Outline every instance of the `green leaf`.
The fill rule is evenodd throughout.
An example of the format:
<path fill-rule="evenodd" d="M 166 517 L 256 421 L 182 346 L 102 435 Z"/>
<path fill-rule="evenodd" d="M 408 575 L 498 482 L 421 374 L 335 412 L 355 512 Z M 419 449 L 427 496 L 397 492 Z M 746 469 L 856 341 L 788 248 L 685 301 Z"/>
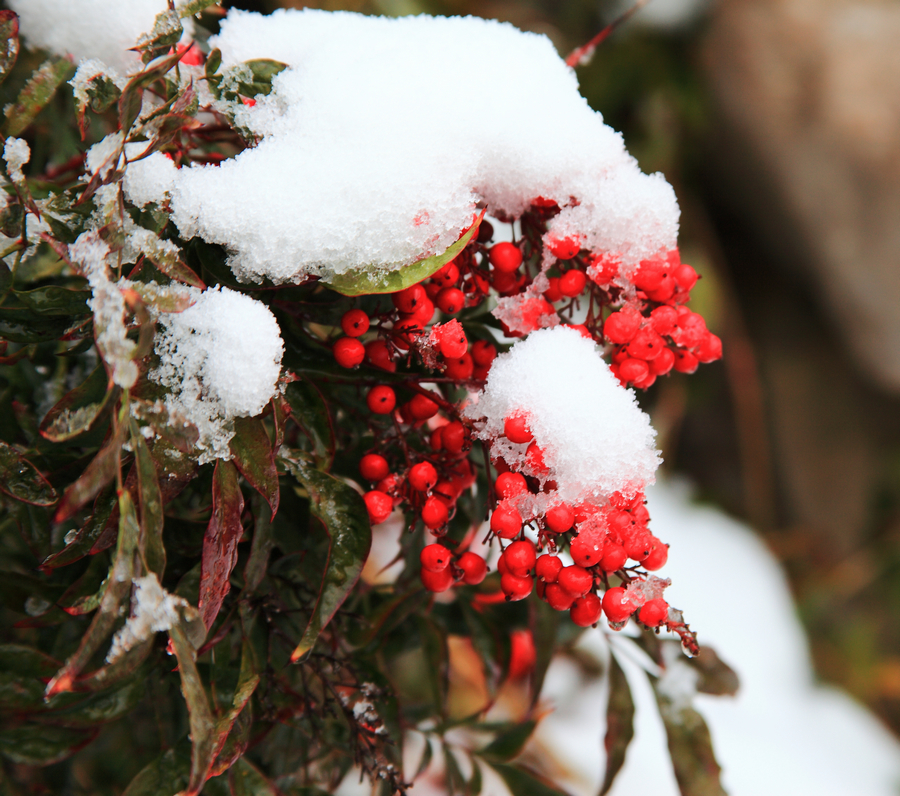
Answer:
<path fill-rule="evenodd" d="M 216 724 L 215 732 L 216 740 L 212 760 L 222 754 L 230 733 L 238 718 L 246 707 L 259 682 L 260 678 L 256 670 L 256 664 L 249 640 L 245 639 L 242 648 L 241 662 L 238 679 L 231 706 L 227 712 L 221 716 Z M 226 767 L 231 760 L 216 761 Z"/>
<path fill-rule="evenodd" d="M 129 83 L 124 90 L 118 101 L 118 108 L 120 129 L 124 131 L 130 131 L 141 110 L 143 101 L 143 88 L 138 85 L 133 85 Z"/>
<path fill-rule="evenodd" d="M 609 681 L 609 696 L 606 715 L 606 734 L 604 740 L 606 755 L 606 766 L 603 783 L 598 795 L 603 796 L 612 788 L 614 780 L 624 763 L 627 749 L 634 735 L 634 719 L 635 707 L 628 682 L 619 664 L 614 656 L 610 656 Z"/>
<path fill-rule="evenodd" d="M 63 549 L 52 555 L 42 562 L 40 566 L 41 570 L 46 571 L 73 563 L 87 555 L 97 551 L 93 551 L 94 544 L 100 538 L 107 526 L 117 506 L 117 500 L 114 487 L 110 486 L 99 495 L 95 501 L 92 515 L 78 531 L 75 536 Z"/>
<path fill-rule="evenodd" d="M 358 580 L 371 546 L 371 529 L 365 504 L 361 496 L 344 482 L 314 468 L 299 451 L 296 459 L 283 459 L 285 465 L 309 493 L 311 513 L 322 522 L 329 537 L 328 559 L 317 601 L 302 639 L 291 655 L 291 661 L 299 661 L 313 648 L 319 635 L 342 604 Z"/>
<path fill-rule="evenodd" d="M 118 387 L 109 388 L 109 381 L 105 368 L 100 364 L 81 384 L 70 391 L 56 404 L 52 407 L 42 421 L 39 430 L 40 435 L 52 442 L 64 442 L 90 430 L 112 396 L 118 393 Z"/>
<path fill-rule="evenodd" d="M 675 703 L 659 686 L 657 678 L 651 678 L 667 737 L 667 742 L 676 780 L 682 796 L 727 796 L 720 780 L 721 769 L 716 760 L 708 727 L 702 716 L 688 704 Z"/>
<path fill-rule="evenodd" d="M 234 423 L 235 434 L 230 443 L 230 449 L 234 457 L 233 461 L 242 475 L 252 487 L 264 497 L 270 506 L 272 520 L 277 513 L 279 501 L 279 483 L 274 454 L 270 440 L 263 420 L 258 418 L 235 418 Z"/>
<path fill-rule="evenodd" d="M 212 513 L 203 540 L 199 606 L 204 625 L 209 629 L 212 625 L 230 588 L 230 575 L 237 561 L 237 545 L 243 533 L 241 518 L 244 502 L 239 484 L 237 467 L 230 461 L 218 460 L 214 470 L 212 500 L 213 504 Z"/>
<path fill-rule="evenodd" d="M 427 674 L 434 710 L 444 716 L 448 689 L 449 667 L 449 651 L 446 630 L 428 617 L 420 617 L 419 622 L 419 629 L 423 651 L 427 666 Z"/>
<path fill-rule="evenodd" d="M 244 569 L 244 596 L 250 596 L 255 592 L 265 576 L 267 571 L 269 555 L 274 545 L 274 537 L 270 513 L 265 510 L 266 504 L 257 497 L 254 502 L 254 527 L 250 553 Z"/>
<path fill-rule="evenodd" d="M 201 790 L 213 761 L 216 743 L 215 720 L 195 662 L 195 650 L 181 624 L 176 622 L 169 632 L 178 661 L 182 692 L 188 707 L 190 732 L 192 746 L 190 776 L 187 786 L 179 796 L 195 796 Z"/>
<path fill-rule="evenodd" d="M 51 506 L 57 501 L 58 496 L 55 490 L 37 468 L 14 448 L 0 440 L 0 491 L 20 502 L 38 506 Z"/>
<path fill-rule="evenodd" d="M 0 339 L 20 343 L 38 343 L 55 341 L 72 329 L 71 319 L 63 316 L 46 316 L 37 315 L 29 309 L 21 308 L 11 308 L 1 307 L 0 312 Z"/>
<path fill-rule="evenodd" d="M 520 723 L 509 730 L 499 735 L 486 747 L 477 753 L 489 762 L 508 762 L 519 755 L 537 725 L 537 721 L 530 720 Z"/>
<path fill-rule="evenodd" d="M 186 744 L 179 745 L 163 753 L 138 773 L 121 796 L 170 796 L 174 793 L 180 793 L 188 784 L 190 772 L 190 758 Z"/>
<path fill-rule="evenodd" d="M 19 41 L 18 36 L 19 28 L 17 15 L 13 12 L 8 10 L 0 10 L 0 40 L 4 41 L 5 45 L 0 47 L 0 84 L 4 81 L 16 62 L 19 50 Z"/>
<path fill-rule="evenodd" d="M 52 58 L 44 62 L 37 71 L 33 73 L 13 104 L 5 109 L 5 136 L 17 136 L 29 126 L 39 113 L 51 100 L 60 86 L 74 75 L 75 67 L 70 60 L 63 58 L 56 59 Z"/>
<path fill-rule="evenodd" d="M 34 313 L 41 315 L 55 315 L 59 316 L 88 315 L 92 313 L 87 303 L 92 294 L 88 291 L 70 289 L 55 285 L 50 285 L 27 291 L 15 291 L 14 295 L 23 304 Z"/>
<path fill-rule="evenodd" d="M 483 210 L 471 226 L 462 234 L 460 238 L 441 254 L 425 258 L 408 265 L 400 263 L 392 265 L 389 269 L 371 267 L 353 270 L 332 276 L 327 282 L 332 289 L 347 296 L 355 296 L 397 292 L 430 277 L 448 262 L 457 256 L 476 235 L 484 214 Z"/>
<path fill-rule="evenodd" d="M 477 796 L 481 793 L 482 787 L 482 773 L 481 768 L 477 760 L 473 758 L 472 761 L 472 774 L 466 786 L 466 796 Z"/>
<path fill-rule="evenodd" d="M 451 796 L 457 792 L 464 793 L 466 786 L 466 780 L 453 753 L 451 747 L 444 742 L 443 747 L 447 789 Z"/>
<path fill-rule="evenodd" d="M 696 685 L 698 692 L 718 696 L 735 696 L 740 686 L 738 675 L 728 664 L 721 660 L 715 651 L 710 646 L 703 646 L 698 655 L 683 661 L 697 671 L 699 675 Z"/>
<path fill-rule="evenodd" d="M 560 613 L 554 610 L 546 603 L 542 601 L 529 601 L 529 627 L 532 633 L 536 654 L 535 665 L 531 673 L 532 699 L 532 705 L 537 704 L 547 671 L 556 650 L 557 632 L 560 621 Z"/>
<path fill-rule="evenodd" d="M 107 443 L 92 460 L 79 478 L 66 489 L 54 518 L 57 523 L 68 518 L 83 505 L 98 495 L 101 490 L 115 478 L 119 470 L 121 451 L 127 426 L 122 422 Z"/>
<path fill-rule="evenodd" d="M 520 765 L 513 765 L 505 764 L 495 764 L 491 766 L 498 772 L 513 796 L 569 796 L 563 791 L 558 789 L 535 772 Z"/>
<path fill-rule="evenodd" d="M 185 18 L 198 14 L 206 8 L 220 1 L 218 0 L 190 0 L 180 7 L 180 17 Z"/>
<path fill-rule="evenodd" d="M 64 593 L 57 601 L 57 605 L 69 614 L 75 616 L 89 613 L 99 607 L 100 601 L 108 583 L 109 569 L 109 563 L 105 556 L 95 556 L 89 563 L 85 571 Z"/>
<path fill-rule="evenodd" d="M 335 453 L 335 442 L 334 431 L 328 405 L 318 388 L 311 382 L 303 378 L 286 385 L 285 396 L 290 407 L 291 415 L 311 442 L 313 455 L 318 466 L 325 470 L 330 469 Z"/>
<path fill-rule="evenodd" d="M 114 721 L 131 712 L 140 702 L 146 694 L 147 682 L 143 672 L 110 689 L 91 695 L 86 699 L 68 708 L 52 712 L 47 718 L 55 725 L 73 728 L 91 729 L 103 724 Z"/>
<path fill-rule="evenodd" d="M 148 570 L 156 574 L 161 581 L 166 563 L 166 553 L 162 538 L 164 522 L 162 496 L 157 475 L 156 464 L 151 455 L 140 429 L 135 421 L 130 419 L 132 449 L 135 455 L 138 486 L 138 503 L 140 511 L 141 530 L 139 548 Z"/>
<path fill-rule="evenodd" d="M 221 65 L 222 59 L 221 51 L 217 48 L 213 48 L 207 57 L 205 68 L 205 74 L 207 78 L 212 77 L 218 70 Z"/>
<path fill-rule="evenodd" d="M 0 708 L 7 710 L 22 710 L 26 708 L 37 708 L 43 705 L 44 680 L 59 668 L 59 663 L 49 656 L 35 649 L 23 645 L 3 644 L 0 648 Z"/>
<path fill-rule="evenodd" d="M 254 766 L 245 758 L 241 758 L 233 767 L 230 772 L 231 796 L 280 796 L 279 792 L 272 783 Z"/>
<path fill-rule="evenodd" d="M 238 95 L 253 98 L 259 95 L 267 95 L 271 92 L 273 78 L 282 71 L 287 68 L 286 64 L 270 59 L 254 59 L 230 68 L 223 74 L 220 88 L 225 99 L 232 101 L 236 100 Z M 252 75 L 252 79 L 248 81 L 242 78 L 248 67 Z"/>
<path fill-rule="evenodd" d="M 20 726 L 6 725 L 0 732 L 0 754 L 14 763 L 35 766 L 46 766 L 64 760 L 89 743 L 98 731 L 76 730 L 65 728 L 28 723 Z"/>

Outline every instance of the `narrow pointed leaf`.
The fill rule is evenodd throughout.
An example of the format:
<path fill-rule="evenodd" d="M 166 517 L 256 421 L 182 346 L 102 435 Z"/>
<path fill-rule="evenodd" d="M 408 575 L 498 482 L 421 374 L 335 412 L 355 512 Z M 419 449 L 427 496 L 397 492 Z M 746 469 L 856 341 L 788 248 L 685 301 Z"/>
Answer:
<path fill-rule="evenodd" d="M 264 497 L 269 504 L 272 518 L 276 515 L 279 503 L 279 483 L 272 446 L 262 418 L 236 418 L 234 422 L 235 434 L 230 443 L 230 448 L 234 457 L 233 461 L 242 475 L 252 487 Z"/>
<path fill-rule="evenodd" d="M 96 497 L 104 487 L 114 479 L 118 471 L 122 446 L 127 426 L 121 423 L 117 430 L 89 464 L 80 477 L 66 489 L 54 518 L 56 522 L 65 520 L 86 503 Z"/>
<path fill-rule="evenodd" d="M 568 796 L 565 792 L 552 785 L 535 772 L 522 766 L 503 763 L 492 766 L 499 774 L 513 796 Z"/>
<path fill-rule="evenodd" d="M 0 491 L 20 502 L 38 506 L 51 506 L 59 499 L 56 491 L 40 471 L 27 459 L 14 448 L 0 440 Z"/>
<path fill-rule="evenodd" d="M 732 696 L 736 694 L 740 685 L 738 675 L 728 664 L 721 660 L 718 655 L 711 647 L 704 645 L 697 656 L 683 660 L 699 673 L 696 687 L 698 692 L 718 696 Z"/>
<path fill-rule="evenodd" d="M 466 785 L 466 780 L 453 753 L 451 748 L 448 744 L 444 744 L 443 747 L 445 767 L 447 790 L 451 796 L 457 793 L 464 793 Z"/>
<path fill-rule="evenodd" d="M 6 136 L 17 136 L 26 129 L 53 97 L 59 86 L 72 77 L 75 71 L 74 65 L 69 59 L 62 58 L 58 59 L 49 59 L 31 76 L 14 103 L 5 110 L 6 119 L 4 132 Z"/>
<path fill-rule="evenodd" d="M 266 574 L 269 556 L 274 544 L 274 537 L 271 520 L 266 503 L 257 497 L 254 502 L 254 526 L 250 554 L 244 569 L 244 591 L 246 596 L 253 594 L 262 581 Z"/>
<path fill-rule="evenodd" d="M 188 786 L 190 771 L 190 758 L 186 744 L 180 744 L 174 748 L 167 750 L 139 772 L 129 784 L 122 796 L 170 796 Z"/>
<path fill-rule="evenodd" d="M 519 755 L 536 727 L 538 721 L 530 720 L 518 724 L 511 729 L 499 735 L 486 747 L 478 753 L 481 757 L 490 762 L 507 762 Z"/>
<path fill-rule="evenodd" d="M 279 790 L 254 766 L 245 758 L 241 758 L 230 771 L 230 783 L 232 796 L 281 796 Z"/>
<path fill-rule="evenodd" d="M 39 430 L 41 436 L 53 442 L 62 442 L 73 438 L 91 429 L 104 407 L 108 404 L 111 397 L 118 392 L 118 388 L 108 389 L 109 381 L 105 368 L 101 364 L 78 386 L 69 392 L 51 408 L 41 423 Z"/>
<path fill-rule="evenodd" d="M 211 627 L 230 588 L 230 575 L 237 561 L 237 546 L 243 532 L 241 517 L 244 503 L 239 484 L 237 468 L 229 461 L 219 460 L 216 464 L 213 481 L 213 510 L 203 541 L 199 605 L 204 624 L 207 629 Z"/>
<path fill-rule="evenodd" d="M 89 743 L 97 735 L 97 730 L 88 731 L 34 724 L 25 724 L 21 726 L 7 726 L 0 730 L 0 754 L 14 763 L 32 766 L 46 766 L 64 760 Z"/>
<path fill-rule="evenodd" d="M 92 548 L 113 516 L 114 511 L 117 516 L 117 499 L 113 484 L 101 492 L 95 500 L 93 512 L 83 526 L 79 529 L 74 537 L 63 549 L 52 555 L 42 562 L 40 568 L 45 571 L 70 564 L 94 552 Z"/>
<path fill-rule="evenodd" d="M 166 562 L 166 554 L 162 538 L 164 519 L 162 497 L 155 464 L 145 441 L 136 422 L 131 419 L 131 442 L 136 464 L 138 487 L 138 503 L 140 511 L 141 530 L 139 548 L 150 571 L 162 578 Z"/>
<path fill-rule="evenodd" d="M 290 407 L 291 415 L 310 441 L 313 455 L 319 467 L 326 470 L 330 468 L 335 452 L 335 442 L 334 431 L 328 406 L 320 391 L 313 383 L 302 378 L 287 385 L 285 395 Z"/>
<path fill-rule="evenodd" d="M 371 529 L 365 504 L 359 494 L 344 482 L 314 468 L 308 460 L 299 453 L 296 459 L 283 460 L 290 471 L 306 489 L 310 497 L 311 513 L 322 522 L 330 539 L 328 559 L 317 601 L 302 639 L 291 655 L 291 660 L 296 662 L 306 655 L 314 646 L 319 635 L 342 604 L 358 580 L 371 546 Z"/>
<path fill-rule="evenodd" d="M 245 640 L 242 650 L 241 663 L 237 684 L 229 710 L 219 718 L 215 728 L 215 746 L 213 754 L 213 759 L 222 752 L 233 726 L 240 715 L 247 705 L 260 680 L 256 668 L 252 649 L 249 642 Z M 231 762 L 225 760 L 226 764 Z"/>
<path fill-rule="evenodd" d="M 182 18 L 186 18 L 202 11 L 206 8 L 220 1 L 218 0 L 187 0 L 189 1 L 180 6 L 179 13 Z"/>
<path fill-rule="evenodd" d="M 617 775 L 624 763 L 627 749 L 634 735 L 634 719 L 635 707 L 628 682 L 619 664 L 614 656 L 610 656 L 609 681 L 609 696 L 607 705 L 606 720 L 607 727 L 604 742 L 606 754 L 606 766 L 603 783 L 599 792 L 600 796 L 604 796 L 610 790 Z"/>
<path fill-rule="evenodd" d="M 15 297 L 33 312 L 40 315 L 57 315 L 61 316 L 82 315 L 89 315 L 91 310 L 87 303 L 91 296 L 90 291 L 68 289 L 57 285 L 50 285 L 26 291 L 14 291 Z"/>
<path fill-rule="evenodd" d="M 542 601 L 529 601 L 529 627 L 532 633 L 536 652 L 536 661 L 531 673 L 532 699 L 532 705 L 537 704 L 546 674 L 552 660 L 556 647 L 557 630 L 560 622 L 560 613 L 554 610 L 546 603 Z"/>
<path fill-rule="evenodd" d="M 426 616 L 419 620 L 419 629 L 422 647 L 426 662 L 428 679 L 434 711 L 439 712 L 444 715 L 449 684 L 449 650 L 446 630 Z"/>
<path fill-rule="evenodd" d="M 0 83 L 3 82 L 15 64 L 19 50 L 19 43 L 18 32 L 19 28 L 17 15 L 13 12 L 8 10 L 0 10 L 0 40 L 4 44 L 0 44 Z"/>

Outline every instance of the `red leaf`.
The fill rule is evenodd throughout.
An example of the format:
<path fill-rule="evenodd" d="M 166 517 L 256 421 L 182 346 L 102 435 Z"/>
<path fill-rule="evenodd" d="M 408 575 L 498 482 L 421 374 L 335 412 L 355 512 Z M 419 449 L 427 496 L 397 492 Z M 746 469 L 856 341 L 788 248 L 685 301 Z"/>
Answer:
<path fill-rule="evenodd" d="M 270 506 L 272 519 L 276 515 L 279 503 L 279 482 L 272 446 L 262 418 L 236 418 L 234 422 L 235 434 L 229 445 L 234 458 L 234 462 L 241 474 L 254 489 L 264 497 Z"/>
<path fill-rule="evenodd" d="M 238 480 L 238 470 L 231 462 L 220 460 L 216 464 L 213 481 L 213 510 L 203 541 L 201 569 L 199 608 L 205 626 L 210 629 L 230 588 L 230 575 L 237 561 L 237 546 L 242 534 L 241 516 L 244 503 Z"/>

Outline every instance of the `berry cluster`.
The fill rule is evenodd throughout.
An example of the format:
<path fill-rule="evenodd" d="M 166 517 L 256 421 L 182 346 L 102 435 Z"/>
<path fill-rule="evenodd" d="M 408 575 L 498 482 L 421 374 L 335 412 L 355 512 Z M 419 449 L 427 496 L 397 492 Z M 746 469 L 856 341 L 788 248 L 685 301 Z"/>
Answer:
<path fill-rule="evenodd" d="M 460 390 L 475 391 L 484 385 L 497 354 L 496 338 L 486 339 L 483 324 L 476 328 L 482 338 L 470 343 L 466 325 L 493 291 L 498 305 L 493 312 L 507 337 L 522 337 L 540 328 L 567 325 L 598 343 L 619 383 L 645 389 L 672 370 L 687 374 L 721 356 L 721 342 L 685 304 L 698 277 L 692 266 L 681 263 L 676 249 L 626 270 L 615 253 L 585 251 L 581 236 L 557 236 L 548 226 L 559 210 L 555 203 L 539 198 L 517 221 L 523 234 L 514 242 L 493 242 L 493 226 L 484 220 L 468 246 L 427 280 L 390 295 L 391 306 L 369 314 L 355 307 L 341 317 L 342 336 L 332 342 L 334 360 L 347 369 L 365 364 L 394 375 L 388 383 L 372 383 L 365 396 L 378 444 L 361 458 L 360 473 L 371 486 L 364 499 L 373 525 L 384 521 L 399 506 L 437 538 L 445 538 L 460 496 L 475 483 L 478 457 L 469 454 L 480 430 L 461 410 Z M 512 466 L 496 455 L 485 473 L 490 487 L 490 536 L 505 545 L 498 563 L 500 592 L 508 601 L 524 599 L 533 591 L 557 610 L 568 610 L 575 624 L 588 627 L 605 614 L 612 627 L 619 627 L 632 615 L 649 627 L 665 626 L 691 637 L 678 612 L 670 609 L 661 594 L 667 582 L 648 575 L 665 565 L 668 547 L 651 534 L 642 492 L 597 496 L 572 504 L 554 498 L 557 485 L 542 448 L 535 442 L 526 412 L 514 412 L 505 418 L 503 434 L 510 444 L 526 446 L 523 458 Z M 444 544 L 432 543 L 422 549 L 421 580 L 427 590 L 441 593 L 456 584 L 478 585 L 488 572 L 484 558 L 468 550 L 457 556 Z M 567 550 L 574 563 L 567 565 L 558 554 Z"/>

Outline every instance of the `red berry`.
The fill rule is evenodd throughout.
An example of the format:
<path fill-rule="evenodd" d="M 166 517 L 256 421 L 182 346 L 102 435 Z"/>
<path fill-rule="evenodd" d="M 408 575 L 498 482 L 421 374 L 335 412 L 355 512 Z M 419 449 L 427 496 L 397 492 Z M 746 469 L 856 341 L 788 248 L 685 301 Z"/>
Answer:
<path fill-rule="evenodd" d="M 449 567 L 438 572 L 433 572 L 423 568 L 420 572 L 420 577 L 423 584 L 428 591 L 437 593 L 447 591 L 453 584 L 453 575 L 452 571 Z"/>
<path fill-rule="evenodd" d="M 474 363 L 471 355 L 467 353 L 458 358 L 446 358 L 444 372 L 447 377 L 457 381 L 467 381 L 473 376 L 474 370 Z"/>
<path fill-rule="evenodd" d="M 456 284 L 459 278 L 459 269 L 454 261 L 450 261 L 432 276 L 432 279 L 443 288 L 450 287 Z"/>
<path fill-rule="evenodd" d="M 465 552 L 460 557 L 457 563 L 459 567 L 464 573 L 462 578 L 463 582 L 469 585 L 477 585 L 483 581 L 487 572 L 487 565 L 484 558 L 472 552 Z"/>
<path fill-rule="evenodd" d="M 570 609 L 570 617 L 574 623 L 580 627 L 588 627 L 593 625 L 599 621 L 602 613 L 602 604 L 600 598 L 595 594 L 591 593 L 575 600 Z"/>
<path fill-rule="evenodd" d="M 669 606 L 667 602 L 661 598 L 658 598 L 647 601 L 641 608 L 638 617 L 641 622 L 650 627 L 657 627 L 667 618 Z"/>
<path fill-rule="evenodd" d="M 513 538 L 518 534 L 522 527 L 522 520 L 521 516 L 515 507 L 501 502 L 492 513 L 490 520 L 490 528 L 498 537 L 509 539 Z"/>
<path fill-rule="evenodd" d="M 680 373 L 691 374 L 695 372 L 699 364 L 697 357 L 689 351 L 679 349 L 675 351 L 675 356 L 674 369 Z"/>
<path fill-rule="evenodd" d="M 554 609 L 558 611 L 569 610 L 576 598 L 576 596 L 568 592 L 556 583 L 548 583 L 546 587 L 544 598 L 549 605 Z"/>
<path fill-rule="evenodd" d="M 547 242 L 548 248 L 553 256 L 560 260 L 567 260 L 576 256 L 581 248 L 581 239 L 577 236 L 569 236 L 564 238 L 550 237 Z"/>
<path fill-rule="evenodd" d="M 367 396 L 367 403 L 369 408 L 373 413 L 386 415 L 391 413 L 396 405 L 396 396 L 393 389 L 386 385 L 377 385 L 370 390 Z"/>
<path fill-rule="evenodd" d="M 560 291 L 560 287 L 559 285 L 560 281 L 559 277 L 548 277 L 549 287 L 544 291 L 543 295 L 546 300 L 551 303 L 554 303 L 562 300 L 564 294 Z"/>
<path fill-rule="evenodd" d="M 433 431 L 430 437 L 430 446 L 433 451 L 439 451 L 443 446 L 443 427 L 439 427 Z"/>
<path fill-rule="evenodd" d="M 509 679 L 519 679 L 529 674 L 533 669 L 537 659 L 536 649 L 532 633 L 527 629 L 516 629 L 510 635 L 510 656 L 508 674 Z"/>
<path fill-rule="evenodd" d="M 338 364 L 345 368 L 354 368 L 363 362 L 366 352 L 365 348 L 359 340 L 351 337 L 343 337 L 336 341 L 333 347 L 333 354 Z"/>
<path fill-rule="evenodd" d="M 439 529 L 447 523 L 449 516 L 448 506 L 438 497 L 433 495 L 428 497 L 421 511 L 421 517 L 425 526 L 432 530 Z"/>
<path fill-rule="evenodd" d="M 502 242 L 494 245 L 489 251 L 489 260 L 496 270 L 505 273 L 511 273 L 517 270 L 524 260 L 520 249 L 512 243 L 508 242 Z"/>
<path fill-rule="evenodd" d="M 482 220 L 478 228 L 477 237 L 478 242 L 483 243 L 487 243 L 492 239 L 494 230 L 490 222 L 486 220 Z"/>
<path fill-rule="evenodd" d="M 372 524 L 378 524 L 386 520 L 393 510 L 393 502 L 390 496 L 379 490 L 374 490 L 364 494 L 364 501 Z"/>
<path fill-rule="evenodd" d="M 496 346 L 485 340 L 478 340 L 473 343 L 471 354 L 475 364 L 482 367 L 489 367 L 497 355 L 497 351 Z"/>
<path fill-rule="evenodd" d="M 450 550 L 440 544 L 435 543 L 424 546 L 420 554 L 420 562 L 423 568 L 432 572 L 439 572 L 449 567 L 452 556 Z"/>
<path fill-rule="evenodd" d="M 600 567 L 606 572 L 614 572 L 623 568 L 627 560 L 627 553 L 622 545 L 614 542 L 608 542 L 603 549 L 603 555 L 600 561 Z"/>
<path fill-rule="evenodd" d="M 364 334 L 368 331 L 370 324 L 369 318 L 363 310 L 359 309 L 351 309 L 344 314 L 341 321 L 341 326 L 345 334 L 349 337 L 355 338 Z"/>
<path fill-rule="evenodd" d="M 462 326 L 458 321 L 454 320 L 447 323 L 433 327 L 432 334 L 442 355 L 447 358 L 459 358 L 466 354 L 468 347 L 468 342 Z"/>
<path fill-rule="evenodd" d="M 722 342 L 720 338 L 714 334 L 710 332 L 704 338 L 694 351 L 699 362 L 704 363 L 709 363 L 721 359 L 722 355 Z"/>
<path fill-rule="evenodd" d="M 500 588 L 504 593 L 509 601 L 518 601 L 527 598 L 533 589 L 534 580 L 531 576 L 519 577 L 511 573 L 501 574 Z"/>
<path fill-rule="evenodd" d="M 544 554 L 536 559 L 535 568 L 535 575 L 540 579 L 547 583 L 555 583 L 563 566 L 562 560 L 557 556 Z"/>
<path fill-rule="evenodd" d="M 694 286 L 699 278 L 697 273 L 694 268 L 687 264 L 682 264 L 674 269 L 673 276 L 679 288 L 683 290 L 690 291 Z"/>
<path fill-rule="evenodd" d="M 650 315 L 650 320 L 652 328 L 660 335 L 670 335 L 676 327 L 678 318 L 677 312 L 673 307 L 667 306 L 661 306 L 654 309 Z"/>
<path fill-rule="evenodd" d="M 666 346 L 663 338 L 651 328 L 644 327 L 638 331 L 627 346 L 627 350 L 630 356 L 636 359 L 647 361 L 654 359 Z"/>
<path fill-rule="evenodd" d="M 438 482 L 432 490 L 432 494 L 436 496 L 444 502 L 449 508 L 453 506 L 461 493 L 452 481 L 443 480 Z"/>
<path fill-rule="evenodd" d="M 395 293 L 391 296 L 393 304 L 400 312 L 409 314 L 415 312 L 428 297 L 422 285 L 417 284 Z"/>
<path fill-rule="evenodd" d="M 602 599 L 602 608 L 608 619 L 611 623 L 618 624 L 628 619 L 634 611 L 634 607 L 630 601 L 625 601 L 625 589 L 621 587 L 614 587 L 607 590 Z"/>
<path fill-rule="evenodd" d="M 204 62 L 204 55 L 196 43 L 194 42 L 188 44 L 176 44 L 176 52 L 179 54 L 184 53 L 180 61 L 181 64 L 191 66 L 201 66 Z"/>
<path fill-rule="evenodd" d="M 453 453 L 457 453 L 461 452 L 466 441 L 467 435 L 465 427 L 458 421 L 454 421 L 443 427 L 441 438 L 443 448 L 449 452 Z"/>
<path fill-rule="evenodd" d="M 643 260 L 634 272 L 631 281 L 639 290 L 648 291 L 656 290 L 661 284 L 664 278 L 666 271 L 666 264 L 657 260 Z"/>
<path fill-rule="evenodd" d="M 580 596 L 586 594 L 593 586 L 593 575 L 581 566 L 573 565 L 562 568 L 557 578 L 557 583 L 563 588 L 576 596 Z"/>
<path fill-rule="evenodd" d="M 651 549 L 649 554 L 643 559 L 642 563 L 643 567 L 649 571 L 656 571 L 662 568 L 667 563 L 668 553 L 668 546 L 654 537 L 651 541 Z"/>
<path fill-rule="evenodd" d="M 411 486 L 418 491 L 427 491 L 437 483 L 438 478 L 436 469 L 430 462 L 424 461 L 412 466 L 409 471 L 408 480 Z"/>
<path fill-rule="evenodd" d="M 588 567 L 596 565 L 601 560 L 603 553 L 603 545 L 602 540 L 598 538 L 593 534 L 586 532 L 582 532 L 570 543 L 570 553 L 576 564 L 582 567 Z"/>
<path fill-rule="evenodd" d="M 465 307 L 465 294 L 459 289 L 452 287 L 448 287 L 441 290 L 437 296 L 435 302 L 438 308 L 445 313 L 450 314 L 456 314 Z"/>
<path fill-rule="evenodd" d="M 533 474 L 542 475 L 549 473 L 549 467 L 545 464 L 544 451 L 536 442 L 532 442 L 528 447 L 526 451 L 526 464 Z"/>
<path fill-rule="evenodd" d="M 632 383 L 640 381 L 648 376 L 650 372 L 647 362 L 629 357 L 621 362 L 618 367 L 620 378 L 626 383 Z"/>
<path fill-rule="evenodd" d="M 500 497 L 504 499 L 511 498 L 528 491 L 528 487 L 524 477 L 520 473 L 507 472 L 499 474 L 495 482 L 495 488 Z"/>
<path fill-rule="evenodd" d="M 373 482 L 379 481 L 387 477 L 389 470 L 388 462 L 383 456 L 376 454 L 367 454 L 361 458 L 359 468 L 362 476 L 367 480 Z"/>
<path fill-rule="evenodd" d="M 395 493 L 399 482 L 398 477 L 394 474 L 390 474 L 376 484 L 377 490 L 389 495 Z M 398 500 L 394 502 L 400 502 Z"/>
<path fill-rule="evenodd" d="M 519 577 L 523 577 L 529 574 L 535 565 L 536 559 L 536 553 L 534 543 L 527 539 L 514 542 L 507 547 L 501 556 L 506 559 L 507 568 L 513 574 Z"/>
<path fill-rule="evenodd" d="M 644 527 L 636 526 L 631 533 L 625 535 L 623 539 L 624 547 L 629 558 L 639 562 L 644 560 L 650 553 L 654 537 Z"/>
<path fill-rule="evenodd" d="M 568 271 L 560 277 L 558 286 L 560 292 L 563 296 L 573 298 L 579 296 L 584 290 L 587 281 L 586 276 L 581 270 L 573 269 Z"/>
<path fill-rule="evenodd" d="M 663 347 L 658 354 L 649 364 L 649 372 L 655 376 L 661 376 L 670 372 L 674 365 L 675 361 L 675 354 L 669 347 Z"/>
<path fill-rule="evenodd" d="M 611 342 L 624 345 L 630 342 L 640 328 L 642 317 L 637 311 L 630 307 L 626 307 L 619 311 L 612 313 L 606 320 L 604 324 L 604 335 Z"/>
<path fill-rule="evenodd" d="M 409 402 L 408 406 L 411 415 L 414 419 L 419 421 L 428 419 L 434 416 L 438 411 L 438 404 L 430 398 L 421 394 L 416 394 Z"/>
<path fill-rule="evenodd" d="M 521 412 L 515 412 L 504 419 L 504 435 L 512 442 L 521 444 L 531 442 L 534 438 L 528 423 L 527 416 Z"/>
<path fill-rule="evenodd" d="M 396 363 L 392 360 L 392 356 L 388 345 L 382 340 L 373 340 L 366 344 L 365 349 L 367 358 L 372 365 L 388 372 L 394 372 L 396 369 Z"/>
<path fill-rule="evenodd" d="M 545 514 L 546 526 L 552 531 L 556 533 L 563 533 L 569 530 L 572 526 L 575 520 L 575 514 L 571 507 L 565 503 L 559 503 L 549 508 Z"/>

